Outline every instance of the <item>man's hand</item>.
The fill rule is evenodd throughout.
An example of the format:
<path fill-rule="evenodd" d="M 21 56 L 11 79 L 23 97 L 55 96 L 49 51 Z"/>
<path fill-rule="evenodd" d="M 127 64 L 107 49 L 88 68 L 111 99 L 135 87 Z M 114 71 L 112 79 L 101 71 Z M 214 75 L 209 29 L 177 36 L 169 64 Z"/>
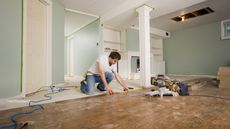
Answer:
<path fill-rule="evenodd" d="M 124 87 L 123 91 L 124 89 L 124 93 L 125 91 L 127 94 L 128 90 L 128 87 Z"/>
<path fill-rule="evenodd" d="M 108 94 L 111 95 L 113 94 L 113 92 L 109 86 L 106 86 L 105 88 Z"/>

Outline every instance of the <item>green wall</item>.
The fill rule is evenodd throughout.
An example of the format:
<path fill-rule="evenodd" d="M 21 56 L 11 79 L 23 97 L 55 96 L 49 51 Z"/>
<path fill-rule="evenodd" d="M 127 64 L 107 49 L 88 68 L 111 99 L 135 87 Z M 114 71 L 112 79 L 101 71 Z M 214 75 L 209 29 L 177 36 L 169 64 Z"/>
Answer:
<path fill-rule="evenodd" d="M 173 74 L 194 75 L 216 75 L 219 66 L 230 66 L 230 40 L 220 40 L 221 35 L 221 31 L 220 22 L 215 23 L 209 24 L 188 29 L 181 31 L 173 32 L 170 39 L 164 40 L 164 58 L 166 62 L 166 72 L 169 74 Z"/>
<path fill-rule="evenodd" d="M 52 32 L 53 30 L 53 36 L 52 41 L 53 39 L 52 48 L 52 81 L 56 83 L 59 83 L 64 82 L 64 41 L 64 16 L 65 14 L 64 7 L 59 4 L 59 3 L 55 1 L 57 0 L 53 0 L 53 20 L 52 18 L 53 24 L 52 28 L 53 26 Z"/>
<path fill-rule="evenodd" d="M 133 51 L 139 51 L 139 32 L 137 30 L 129 29 L 127 30 L 126 31 L 126 50 Z"/>
<path fill-rule="evenodd" d="M 0 67 L 0 98 L 5 98 L 20 95 L 21 67 L 21 56 L 22 48 L 21 44 L 22 40 L 22 0 L 0 0 L 0 15 L 1 19 L 0 26 L 0 60 L 1 58 Z M 55 83 L 64 82 L 64 8 L 60 4 L 53 0 L 53 39 L 52 50 L 53 58 L 52 62 L 53 70 L 53 80 Z"/>
<path fill-rule="evenodd" d="M 101 49 L 100 36 L 99 37 L 100 31 L 100 21 L 99 19 L 95 21 L 86 26 L 75 33 L 74 34 L 74 74 L 80 76 L 84 74 L 91 65 L 94 61 L 95 62 L 99 54 Z M 99 43 L 99 45 L 96 44 Z"/>
<path fill-rule="evenodd" d="M 0 3 L 0 19 L 1 17 L 0 24 L 0 60 L 1 58 L 0 65 L 0 98 L 2 98 L 19 95 L 20 93 L 20 80 L 21 58 L 21 48 L 22 20 L 22 1 L 20 0 L 1 0 Z"/>

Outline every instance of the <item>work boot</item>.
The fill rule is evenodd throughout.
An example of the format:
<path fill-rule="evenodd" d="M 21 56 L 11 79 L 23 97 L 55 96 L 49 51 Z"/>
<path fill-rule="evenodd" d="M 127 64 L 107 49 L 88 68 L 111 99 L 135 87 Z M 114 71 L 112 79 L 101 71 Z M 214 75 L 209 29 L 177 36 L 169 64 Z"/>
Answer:
<path fill-rule="evenodd" d="M 80 90 L 83 91 L 81 92 L 86 94 L 87 93 L 85 87 L 86 89 L 86 82 L 87 81 L 83 80 L 79 83 L 82 84 L 80 86 Z"/>
<path fill-rule="evenodd" d="M 103 85 L 102 87 L 99 83 L 97 86 L 98 91 L 99 90 L 102 91 L 106 91 Z"/>

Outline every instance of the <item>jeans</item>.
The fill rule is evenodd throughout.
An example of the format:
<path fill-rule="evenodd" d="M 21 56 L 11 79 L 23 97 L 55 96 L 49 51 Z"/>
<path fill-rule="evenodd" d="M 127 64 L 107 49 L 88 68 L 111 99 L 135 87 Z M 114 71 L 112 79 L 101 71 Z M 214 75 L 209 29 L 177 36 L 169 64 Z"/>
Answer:
<path fill-rule="evenodd" d="M 83 93 L 88 94 L 93 94 L 95 91 L 95 84 L 98 83 L 98 84 L 97 88 L 101 91 L 105 91 L 105 87 L 102 81 L 100 76 L 96 74 L 92 74 L 94 75 L 87 75 L 85 80 L 82 81 L 81 84 L 80 88 Z M 113 80 L 113 73 L 111 72 L 105 72 L 105 77 L 108 84 Z"/>

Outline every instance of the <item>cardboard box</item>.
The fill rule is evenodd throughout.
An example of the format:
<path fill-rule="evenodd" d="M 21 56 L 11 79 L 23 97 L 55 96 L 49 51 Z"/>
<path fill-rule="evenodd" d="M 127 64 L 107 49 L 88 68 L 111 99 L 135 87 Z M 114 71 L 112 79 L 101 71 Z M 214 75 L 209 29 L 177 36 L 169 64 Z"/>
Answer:
<path fill-rule="evenodd" d="M 220 81 L 219 88 L 226 88 L 230 89 L 230 76 L 220 76 L 219 79 Z"/>
<path fill-rule="evenodd" d="M 230 76 L 230 67 L 220 67 L 218 71 L 218 76 Z"/>
<path fill-rule="evenodd" d="M 220 80 L 219 87 L 219 88 L 230 89 L 230 67 L 220 67 L 218 73 L 217 79 Z"/>
<path fill-rule="evenodd" d="M 230 76 L 222 76 L 221 78 L 220 76 L 220 81 L 219 88 L 223 88 L 230 89 Z"/>
<path fill-rule="evenodd" d="M 229 89 L 230 91 L 230 85 L 228 84 L 229 85 L 223 84 L 220 83 L 218 87 L 218 88 L 223 89 Z"/>

